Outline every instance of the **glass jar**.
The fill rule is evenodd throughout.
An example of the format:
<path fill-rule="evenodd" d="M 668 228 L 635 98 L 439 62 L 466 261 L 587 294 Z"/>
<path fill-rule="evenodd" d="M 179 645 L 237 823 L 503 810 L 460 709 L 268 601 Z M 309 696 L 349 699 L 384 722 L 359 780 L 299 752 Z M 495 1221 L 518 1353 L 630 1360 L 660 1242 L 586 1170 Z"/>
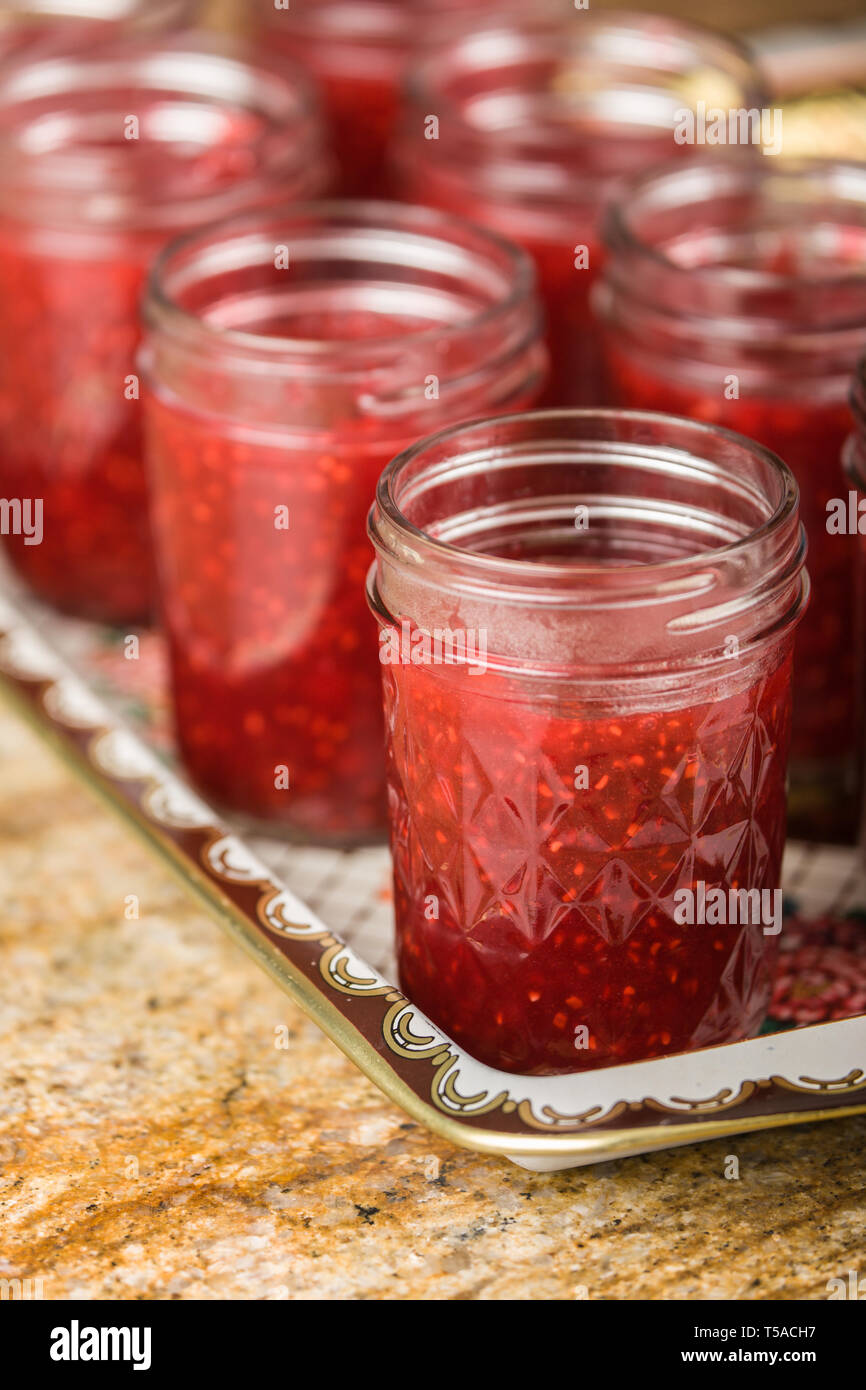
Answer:
<path fill-rule="evenodd" d="M 373 840 L 384 834 L 383 730 L 375 634 L 363 597 L 368 555 L 364 522 L 377 477 L 395 452 L 430 428 L 496 408 L 519 409 L 535 400 L 545 365 L 531 263 L 519 249 L 457 219 L 399 205 L 349 202 L 313 205 L 219 225 L 169 248 L 156 266 L 147 303 L 148 455 L 163 612 L 170 648 L 177 730 L 183 760 L 195 783 L 224 808 L 300 837 L 341 844 Z"/>
<path fill-rule="evenodd" d="M 457 210 L 517 241 L 533 254 L 548 318 L 551 374 L 547 398 L 552 405 L 599 404 L 605 397 L 596 337 L 588 305 L 589 289 L 601 265 L 600 216 L 620 176 L 674 155 L 693 156 L 697 147 L 674 140 L 678 117 L 701 101 L 728 108 L 761 106 L 761 93 L 755 71 L 736 42 L 684 22 L 655 16 L 599 14 L 581 11 L 558 24 L 528 22 L 467 35 L 426 55 L 410 74 L 407 114 L 394 147 L 399 193 L 409 200 Z"/>
<path fill-rule="evenodd" d="M 826 162 L 777 165 L 774 160 L 716 159 L 648 174 L 627 185 L 607 221 L 608 260 L 596 300 L 614 400 L 625 407 L 663 409 L 739 430 L 779 453 L 794 471 L 800 488 L 802 516 L 809 539 L 813 602 L 798 634 L 792 753 L 792 830 L 811 839 L 852 838 L 856 813 L 856 723 L 852 623 L 854 538 L 827 531 L 828 504 L 844 487 L 839 453 L 852 422 L 847 397 L 851 375 L 866 338 L 866 166 Z"/>
<path fill-rule="evenodd" d="M 778 931 L 793 633 L 808 591 L 795 481 L 783 462 L 755 443 L 723 430 L 649 412 L 551 411 L 469 424 L 416 444 L 395 460 L 381 479 L 369 526 L 377 556 L 367 587 L 378 620 L 388 743 L 388 778 L 400 979 L 406 994 L 447 1034 L 484 1063 L 523 1073 L 567 1072 L 726 1042 L 754 1034 L 767 1006 Z"/>
<path fill-rule="evenodd" d="M 114 622 L 144 621 L 151 611 L 152 581 L 140 436 L 139 386 L 136 372 L 140 290 L 154 255 L 175 233 L 264 200 L 318 192 L 326 174 L 314 97 L 305 75 L 201 36 L 160 41 L 123 39 L 15 59 L 0 70 L 0 484 L 4 496 L 42 500 L 45 532 L 40 545 L 13 533 L 5 542 L 14 565 L 41 597 L 76 615 Z"/>
<path fill-rule="evenodd" d="M 274 5 L 273 0 L 257 0 L 254 16 L 258 37 L 273 51 L 284 52 L 304 65 L 315 77 L 323 93 L 330 121 L 331 140 L 340 166 L 340 192 L 348 196 L 381 197 L 390 194 L 386 152 L 400 113 L 404 73 L 413 52 L 470 28 L 504 8 L 516 8 L 516 0 L 438 0 L 434 6 L 426 0 L 292 0 L 291 4 Z M 547 7 L 553 0 L 536 0 Z"/>

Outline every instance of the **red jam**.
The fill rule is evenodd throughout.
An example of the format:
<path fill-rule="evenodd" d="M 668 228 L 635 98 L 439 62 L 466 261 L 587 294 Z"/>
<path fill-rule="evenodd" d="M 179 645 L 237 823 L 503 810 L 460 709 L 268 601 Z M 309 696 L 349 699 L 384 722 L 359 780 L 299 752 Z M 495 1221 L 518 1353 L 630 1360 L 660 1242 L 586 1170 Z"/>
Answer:
<path fill-rule="evenodd" d="M 163 618 L 169 641 L 177 734 L 183 762 L 197 785 L 221 805 L 257 820 L 287 823 L 311 839 L 377 839 L 383 823 L 381 695 L 372 628 L 363 595 L 369 556 L 363 520 L 378 477 L 395 450 L 362 420 L 303 452 L 229 435 L 219 418 L 199 417 L 157 398 L 151 404 L 149 423 L 156 537 L 162 558 Z M 274 526 L 281 507 L 287 509 L 288 530 Z"/>
<path fill-rule="evenodd" d="M 273 177 L 305 194 L 317 186 L 318 176 L 292 166 L 300 146 L 304 159 L 318 147 L 317 133 L 306 111 L 307 87 L 293 85 L 292 73 L 253 68 L 203 38 L 192 49 L 183 41 L 167 41 L 158 49 L 136 40 L 118 40 L 92 51 L 83 43 L 53 59 L 35 56 L 9 68 L 0 82 L 0 397 L 0 487 L 4 496 L 42 499 L 45 537 L 36 546 L 13 534 L 5 542 L 16 567 L 40 597 L 76 615 L 113 622 L 146 621 L 153 604 L 153 574 L 142 457 L 138 365 L 140 300 L 149 265 L 167 238 L 186 227 L 273 195 Z M 237 79 L 248 74 L 255 93 L 248 108 L 237 101 Z M 182 60 L 192 88 L 178 91 L 178 59 Z"/>
<path fill-rule="evenodd" d="M 522 1073 L 570 1072 L 722 1043 L 755 1034 L 767 1009 L 781 916 L 780 867 L 785 835 L 785 775 L 790 726 L 792 635 L 804 602 L 803 545 L 793 481 L 779 461 L 750 443 L 663 416 L 551 412 L 462 428 L 421 444 L 395 460 L 380 483 L 370 528 L 378 556 L 369 597 L 380 624 L 388 750 L 388 788 L 401 987 L 435 1024 L 484 1063 Z M 577 506 L 587 508 L 588 528 L 575 529 Z"/>
<path fill-rule="evenodd" d="M 545 401 L 552 405 L 597 405 L 604 397 L 597 330 L 589 308 L 589 292 L 602 266 L 601 215 L 621 176 L 670 159 L 694 156 L 695 147 L 676 143 L 673 132 L 678 112 L 708 94 L 712 105 L 720 90 L 727 91 L 734 106 L 758 104 L 758 78 L 738 46 L 693 26 L 656 16 L 598 14 L 564 10 L 556 23 L 526 14 L 513 26 L 467 35 L 420 57 L 409 84 L 410 106 L 395 139 L 395 163 L 402 197 L 466 214 L 518 242 L 534 257 L 547 315 L 551 370 Z"/>
<path fill-rule="evenodd" d="M 135 369 L 137 307 L 146 269 L 130 245 L 123 260 L 72 260 L 22 245 L 21 229 L 6 221 L 0 223 L 0 374 L 0 477 L 3 495 L 44 500 L 44 540 L 32 546 L 24 536 L 8 535 L 4 542 L 16 568 L 40 597 L 77 615 L 111 621 L 145 621 L 152 607 L 152 572 L 137 400 L 125 398 L 124 382 Z M 51 371 L 36 365 L 51 362 Z"/>
<path fill-rule="evenodd" d="M 443 678 L 429 668 L 388 667 L 384 681 L 389 732 L 389 788 L 401 986 L 410 998 L 455 1040 L 484 1062 L 521 1073 L 571 1071 L 712 1045 L 754 1034 L 765 1012 L 776 939 L 740 925 L 682 926 L 672 918 L 674 891 L 703 882 L 727 890 L 777 888 L 785 833 L 784 780 L 789 726 L 791 665 L 788 657 L 756 685 L 731 698 L 661 712 L 601 718 L 582 710 L 533 710 L 486 677 Z M 575 791 L 572 768 L 587 767 L 589 791 Z"/>
<path fill-rule="evenodd" d="M 311 62 L 310 67 L 317 77 L 326 103 L 329 120 L 329 139 L 337 157 L 340 178 L 339 191 L 345 196 L 387 198 L 392 193 L 386 152 L 400 111 L 399 81 L 346 71 L 329 74 Z"/>
<path fill-rule="evenodd" d="M 590 294 L 602 264 L 602 249 L 598 233 L 598 209 L 574 205 L 565 217 L 553 211 L 524 231 L 513 209 L 493 198 L 488 199 L 477 185 L 468 206 L 466 188 L 429 162 L 425 164 L 414 157 L 408 158 L 401 177 L 400 192 L 406 200 L 438 208 L 461 216 L 469 209 L 475 221 L 519 242 L 535 262 L 540 296 L 544 305 L 550 363 L 548 382 L 542 404 L 597 404 L 604 396 L 604 380 L 598 348 L 596 327 L 589 307 Z"/>
<path fill-rule="evenodd" d="M 866 334 L 866 283 L 861 275 L 866 251 L 866 176 L 827 162 L 811 172 L 787 174 L 729 163 L 718 170 L 706 160 L 677 198 L 672 172 L 648 175 L 631 186 L 609 220 L 610 253 L 596 303 L 605 324 L 603 339 L 610 394 L 617 404 L 630 408 L 666 411 L 735 430 L 773 449 L 790 467 L 799 481 L 802 517 L 808 538 L 812 600 L 797 635 L 792 743 L 792 814 L 797 833 L 820 839 L 851 838 L 854 818 L 854 757 L 858 724 L 855 682 L 854 538 L 829 526 L 830 505 L 847 491 L 839 456 L 853 420 L 846 400 L 849 379 Z M 662 222 L 656 205 L 664 195 L 675 209 Z"/>
<path fill-rule="evenodd" d="M 508 7 L 508 0 L 438 0 L 434 6 L 423 0 L 295 0 L 291 5 L 275 6 L 268 0 L 260 0 L 256 23 L 261 41 L 273 50 L 284 53 L 303 64 L 315 78 L 323 95 L 329 120 L 331 142 L 338 161 L 340 191 L 344 196 L 387 197 L 393 191 L 387 154 L 403 108 L 402 90 L 406 69 L 413 51 L 423 51 L 449 34 L 461 31 Z"/>
<path fill-rule="evenodd" d="M 611 390 L 616 402 L 629 408 L 663 411 L 730 428 L 766 445 L 786 461 L 799 480 L 801 516 L 809 538 L 809 573 L 814 595 L 797 633 L 797 668 L 792 740 L 792 756 L 817 760 L 830 754 L 841 758 L 849 751 L 855 726 L 854 657 L 853 547 L 844 537 L 827 534 L 827 501 L 840 495 L 841 471 L 834 465 L 851 426 L 851 413 L 845 403 L 750 397 L 729 401 L 692 390 L 680 381 L 652 374 L 611 347 L 608 356 Z"/>
<path fill-rule="evenodd" d="M 393 454 L 426 428 L 501 403 L 516 408 L 535 400 L 544 364 L 530 265 L 520 252 L 473 228 L 422 210 L 347 203 L 311 207 L 268 221 L 227 222 L 209 237 L 203 234 L 189 255 L 177 250 L 178 307 L 188 310 L 185 320 L 163 315 L 155 293 L 150 301 L 148 428 L 154 524 L 165 626 L 169 638 L 178 738 L 184 762 L 196 784 L 218 803 L 249 818 L 287 827 L 296 837 L 348 844 L 382 837 L 384 826 L 383 726 L 375 633 L 363 596 L 369 558 L 364 521 L 377 478 Z M 161 295 L 174 303 L 172 253 L 157 272 Z M 212 270 L 229 249 L 228 258 L 244 268 L 222 275 Z M 288 269 L 274 269 L 273 246 L 288 247 Z"/>

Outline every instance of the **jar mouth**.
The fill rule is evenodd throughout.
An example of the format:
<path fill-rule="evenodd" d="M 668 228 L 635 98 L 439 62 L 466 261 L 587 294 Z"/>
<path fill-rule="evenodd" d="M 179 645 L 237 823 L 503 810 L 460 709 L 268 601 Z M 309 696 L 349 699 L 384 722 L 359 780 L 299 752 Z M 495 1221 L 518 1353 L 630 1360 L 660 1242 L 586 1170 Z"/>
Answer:
<path fill-rule="evenodd" d="M 440 139 L 430 142 L 429 157 L 443 164 L 471 166 L 472 177 L 504 196 L 570 201 L 625 173 L 633 172 L 676 152 L 673 135 L 678 113 L 702 99 L 712 106 L 760 105 L 763 95 L 758 75 L 744 48 L 734 40 L 692 23 L 638 14 L 586 14 L 575 15 L 572 24 L 524 18 L 512 28 L 489 26 L 437 49 L 409 73 L 408 96 L 419 130 L 427 113 L 436 112 L 440 127 Z"/>
<path fill-rule="evenodd" d="M 777 162 L 731 151 L 649 171 L 626 182 L 605 217 L 604 239 L 609 252 L 604 278 L 613 293 L 621 291 L 665 316 L 679 311 L 694 321 L 699 315 L 715 316 L 721 333 L 725 322 L 747 318 L 773 326 L 782 316 L 791 332 L 862 325 L 866 312 L 866 164 L 822 159 Z M 599 296 L 602 314 L 606 317 L 604 294 Z"/>
<path fill-rule="evenodd" d="M 286 61 L 273 61 L 249 48 L 204 33 L 157 40 L 138 35 L 94 39 L 91 34 L 47 42 L 7 63 L 0 74 L 0 181 L 6 213 L 64 222 L 109 223 L 139 217 L 143 223 L 168 219 L 174 227 L 215 217 L 262 191 L 276 174 L 290 182 L 303 176 L 305 189 L 309 187 L 307 168 L 320 152 L 319 120 L 314 88 L 304 73 Z"/>
<path fill-rule="evenodd" d="M 460 344 L 481 335 L 486 351 L 494 356 L 539 333 L 534 266 L 524 251 L 491 232 L 437 210 L 356 199 L 299 204 L 242 214 L 175 241 L 158 256 L 152 270 L 145 312 L 150 327 L 194 351 L 215 348 L 242 365 L 266 364 L 269 371 L 352 378 L 388 368 L 400 361 L 427 362 L 431 372 L 444 357 L 472 368 L 479 351 L 476 341 L 466 362 L 460 358 Z"/>
<path fill-rule="evenodd" d="M 761 445 L 725 429 L 651 412 L 604 410 L 552 410 L 476 421 L 443 431 L 399 454 L 382 475 L 367 526 L 377 557 L 367 586 L 370 604 L 383 627 L 445 633 L 450 653 L 461 634 L 483 634 L 487 666 L 520 678 L 555 677 L 612 697 L 611 677 L 647 694 L 645 682 L 662 678 L 669 689 L 686 689 L 695 671 L 712 681 L 742 657 L 741 672 L 792 631 L 806 604 L 805 534 L 799 522 L 797 485 L 787 465 Z"/>
<path fill-rule="evenodd" d="M 585 601 L 594 583 L 612 594 L 620 590 L 631 600 L 641 591 L 676 581 L 695 568 L 738 557 L 796 526 L 799 493 L 796 481 L 788 466 L 770 450 L 730 430 L 656 412 L 609 409 L 553 410 L 460 423 L 418 442 L 396 456 L 381 475 L 370 519 L 370 535 L 376 547 L 386 549 L 393 543 L 417 548 L 417 554 L 455 564 L 478 582 L 519 589 L 526 587 L 564 591 L 573 600 Z M 460 487 L 469 479 L 489 479 L 493 470 L 535 469 L 540 465 L 561 471 L 565 481 L 579 485 L 581 468 L 594 475 L 636 469 L 651 481 L 654 473 L 675 479 L 684 499 L 690 489 L 715 488 L 716 515 L 707 508 L 698 523 L 706 538 L 715 532 L 721 544 L 699 544 L 689 553 L 645 563 L 517 558 L 489 553 L 457 543 L 446 536 L 505 525 L 504 503 L 513 500 L 507 494 L 479 506 L 476 498 L 463 515 L 437 515 L 430 530 L 418 524 L 411 515 L 432 507 L 437 489 Z M 631 497 L 616 490 L 606 498 L 620 497 L 629 511 Z M 672 442 L 659 445 L 650 438 L 653 431 Z M 748 460 L 752 477 L 742 470 Z M 683 498 L 671 497 L 675 509 Z M 738 504 L 743 515 L 732 514 Z M 543 505 L 550 498 L 533 499 Z"/>

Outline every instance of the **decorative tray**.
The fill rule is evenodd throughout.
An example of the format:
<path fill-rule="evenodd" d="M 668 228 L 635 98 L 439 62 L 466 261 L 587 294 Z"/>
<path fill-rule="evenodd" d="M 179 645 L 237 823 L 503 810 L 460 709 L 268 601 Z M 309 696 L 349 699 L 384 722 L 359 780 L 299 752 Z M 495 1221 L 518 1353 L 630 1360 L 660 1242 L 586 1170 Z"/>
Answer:
<path fill-rule="evenodd" d="M 384 847 L 346 852 L 288 845 L 282 840 L 245 837 L 213 812 L 174 770 L 161 641 L 155 633 L 126 634 L 56 617 L 31 599 L 4 573 L 0 578 L 0 693 L 171 867 L 233 937 L 369 1078 L 412 1118 L 462 1147 L 504 1155 L 526 1168 L 552 1170 L 761 1129 L 866 1112 L 866 886 L 855 850 L 793 843 L 783 866 L 787 913 L 775 993 L 764 1029 L 756 1039 L 648 1061 L 553 1077 L 519 1076 L 480 1064 L 434 1026 L 395 985 L 388 855 Z"/>

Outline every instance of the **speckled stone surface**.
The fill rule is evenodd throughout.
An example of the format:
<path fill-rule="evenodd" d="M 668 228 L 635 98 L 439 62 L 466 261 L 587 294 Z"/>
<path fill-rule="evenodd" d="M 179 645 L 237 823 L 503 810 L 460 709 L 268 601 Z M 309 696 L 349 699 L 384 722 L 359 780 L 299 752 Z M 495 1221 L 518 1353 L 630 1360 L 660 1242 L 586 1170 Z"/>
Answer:
<path fill-rule="evenodd" d="M 457 1150 L 425 1132 L 384 1099 L 230 942 L 132 835 L 90 796 L 37 740 L 0 708 L 0 1042 L 4 1066 L 0 1102 L 0 1276 L 41 1279 L 45 1298 L 248 1299 L 441 1299 L 826 1298 L 828 1279 L 862 1266 L 864 1117 L 731 1140 L 554 1175 L 530 1175 L 506 1163 Z M 729 1153 L 739 1159 L 739 1181 L 724 1177 Z"/>

